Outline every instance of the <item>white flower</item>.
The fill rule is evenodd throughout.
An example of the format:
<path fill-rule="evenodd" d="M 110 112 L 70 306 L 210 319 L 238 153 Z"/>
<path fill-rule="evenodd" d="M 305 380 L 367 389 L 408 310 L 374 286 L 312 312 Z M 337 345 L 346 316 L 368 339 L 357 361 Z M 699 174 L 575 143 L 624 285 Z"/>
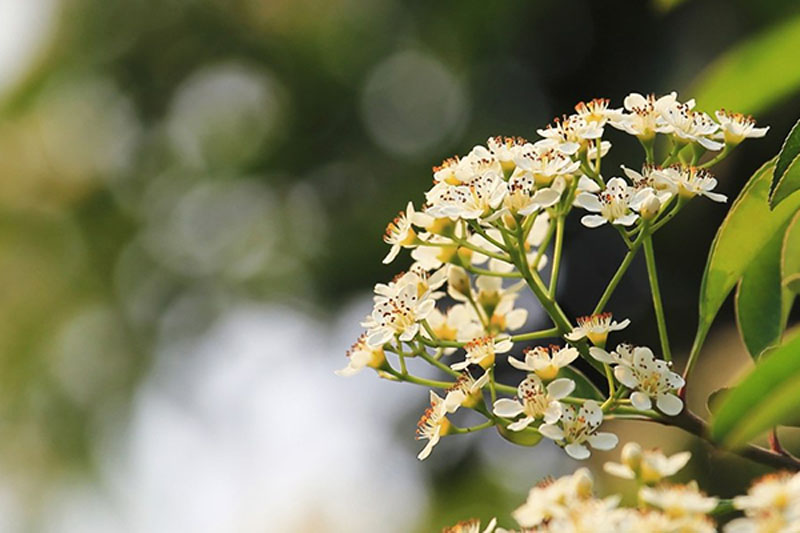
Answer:
<path fill-rule="evenodd" d="M 576 204 L 590 212 L 599 214 L 582 216 L 581 221 L 585 226 L 592 228 L 602 225 L 607 222 L 618 225 L 630 226 L 638 219 L 638 215 L 630 210 L 633 191 L 624 179 L 616 177 L 610 179 L 605 189 L 597 194 L 582 192 L 576 197 Z"/>
<path fill-rule="evenodd" d="M 571 475 L 565 476 L 555 480 L 546 480 L 533 487 L 529 492 L 526 502 L 512 513 L 514 519 L 524 528 L 534 528 L 547 521 L 569 514 L 571 510 L 578 506 L 583 502 L 591 498 L 593 487 L 593 479 L 588 469 L 580 468 Z"/>
<path fill-rule="evenodd" d="M 450 423 L 446 416 L 447 412 L 445 401 L 434 392 L 430 391 L 430 405 L 419 420 L 417 425 L 416 436 L 416 440 L 427 440 L 428 442 L 418 455 L 418 460 L 423 460 L 429 456 L 433 448 L 439 441 L 441 437 L 447 435 L 451 427 Z"/>
<path fill-rule="evenodd" d="M 673 392 L 684 385 L 684 380 L 680 375 L 672 371 L 666 361 L 655 359 L 653 352 L 648 347 L 634 347 L 632 351 L 632 359 L 627 362 L 623 356 L 610 354 L 597 347 L 591 347 L 590 354 L 596 359 L 605 363 L 619 363 L 614 368 L 614 374 L 618 381 L 634 391 L 630 397 L 633 407 L 639 410 L 648 410 L 652 408 L 654 400 L 658 409 L 664 413 L 671 416 L 679 414 L 683 408 L 683 401 Z"/>
<path fill-rule="evenodd" d="M 502 202 L 506 192 L 506 182 L 501 176 L 492 174 L 488 176 L 482 176 L 471 181 L 467 184 L 455 186 L 442 182 L 438 183 L 425 194 L 428 205 L 426 213 L 436 218 L 447 217 L 451 218 L 476 219 L 489 216 Z"/>
<path fill-rule="evenodd" d="M 460 522 L 454 525 L 443 529 L 442 533 L 491 533 L 495 531 L 496 523 L 496 519 L 492 519 L 484 530 L 481 531 L 481 521 L 477 519 L 472 519 Z"/>
<path fill-rule="evenodd" d="M 643 141 L 651 140 L 657 133 L 669 132 L 669 127 L 660 112 L 676 101 L 677 93 L 673 92 L 657 99 L 653 94 L 646 96 L 636 93 L 630 93 L 623 102 L 625 109 L 630 113 L 622 115 L 618 120 L 611 120 L 611 125 L 617 128 L 637 137 Z"/>
<path fill-rule="evenodd" d="M 687 198 L 691 198 L 698 195 L 702 195 L 716 202 L 726 202 L 727 198 L 725 195 L 711 192 L 717 186 L 717 181 L 708 171 L 694 167 L 690 167 L 673 166 L 663 169 L 657 169 L 653 171 L 653 176 L 657 183 L 662 187 L 671 189 L 681 196 Z"/>
<path fill-rule="evenodd" d="M 724 140 L 725 143 L 734 145 L 738 144 L 747 138 L 759 138 L 765 136 L 770 127 L 759 128 L 755 127 L 755 121 L 751 116 L 747 116 L 739 113 L 732 113 L 722 109 L 715 113 L 716 117 L 719 122 L 721 131 L 717 133 L 715 138 L 719 140 Z"/>
<path fill-rule="evenodd" d="M 719 125 L 706 113 L 694 111 L 690 105 L 674 102 L 664 108 L 661 114 L 664 120 L 670 128 L 670 133 L 681 141 L 697 143 L 709 150 L 720 150 L 724 145 L 709 138 L 719 130 Z"/>
<path fill-rule="evenodd" d="M 435 301 L 427 291 L 421 293 L 417 284 L 410 283 L 402 285 L 399 289 L 394 289 L 388 286 L 383 286 L 392 289 L 388 294 L 379 294 L 375 296 L 375 301 L 372 313 L 362 324 L 367 330 L 367 344 L 374 347 L 382 346 L 396 336 L 402 341 L 409 341 L 417 335 L 420 327 L 420 321 L 425 319 L 435 307 Z"/>
<path fill-rule="evenodd" d="M 543 346 L 539 346 L 531 348 L 525 348 L 524 353 L 525 359 L 522 361 L 509 356 L 508 361 L 511 366 L 520 370 L 534 373 L 543 380 L 548 381 L 553 379 L 557 376 L 560 369 L 567 366 L 571 363 L 578 357 L 579 353 L 576 348 L 568 346 L 562 347 L 552 345 L 548 348 Z"/>
<path fill-rule="evenodd" d="M 614 122 L 619 121 L 623 116 L 621 108 L 613 109 L 609 109 L 610 100 L 603 98 L 596 98 L 588 102 L 580 102 L 575 107 L 578 116 L 588 123 L 593 123 L 599 126 L 603 126 L 609 121 Z"/>
<path fill-rule="evenodd" d="M 514 160 L 521 171 L 528 171 L 532 176 L 536 187 L 548 187 L 554 184 L 556 178 L 574 175 L 581 165 L 559 150 L 547 146 L 527 144 L 520 155 Z"/>
<path fill-rule="evenodd" d="M 459 377 L 454 385 L 446 390 L 444 402 L 447 413 L 453 413 L 460 407 L 473 408 L 483 400 L 482 389 L 489 381 L 489 373 L 485 372 L 478 380 L 475 380 L 470 373 L 465 371 Z"/>
<path fill-rule="evenodd" d="M 431 312 L 426 319 L 436 338 L 446 341 L 457 341 L 468 340 L 474 337 L 474 333 L 465 338 L 464 333 L 471 332 L 480 331 L 481 325 L 478 318 L 472 309 L 463 304 L 456 304 L 447 309 L 445 314 L 435 308 Z M 444 354 L 451 354 L 457 350 L 453 347 L 444 348 Z"/>
<path fill-rule="evenodd" d="M 641 500 L 660 509 L 668 516 L 672 518 L 678 518 L 695 515 L 705 515 L 715 508 L 718 502 L 717 498 L 707 496 L 699 491 L 696 483 L 692 482 L 686 485 L 663 485 L 656 487 L 645 486 L 640 489 L 639 496 Z"/>
<path fill-rule="evenodd" d="M 464 346 L 466 353 L 466 360 L 452 364 L 451 368 L 455 370 L 462 370 L 466 368 L 471 364 L 475 364 L 480 366 L 485 369 L 489 368 L 494 364 L 496 354 L 508 352 L 513 346 L 513 344 L 509 337 L 498 340 L 492 337 L 486 336 L 473 339 Z"/>
<path fill-rule="evenodd" d="M 675 187 L 656 178 L 654 172 L 659 169 L 651 165 L 645 165 L 641 173 L 622 165 L 622 170 L 631 181 L 633 185 L 633 189 L 638 192 L 648 189 L 652 190 L 661 204 L 665 203 L 671 198 L 674 193 Z"/>
<path fill-rule="evenodd" d="M 513 418 L 521 414 L 526 416 L 508 426 L 510 431 L 521 431 L 539 419 L 543 419 L 545 423 L 555 423 L 561 416 L 562 406 L 559 401 L 570 394 L 575 389 L 575 384 L 572 380 L 565 378 L 556 379 L 545 387 L 538 376 L 531 374 L 518 385 L 518 399 L 500 399 L 496 401 L 493 407 L 494 414 L 505 418 Z"/>
<path fill-rule="evenodd" d="M 413 247 L 417 240 L 416 232 L 411 225 L 425 226 L 433 222 L 432 217 L 423 213 L 415 212 L 412 202 L 408 202 L 407 207 L 405 212 L 400 212 L 394 220 L 387 225 L 384 237 L 384 242 L 391 245 L 390 251 L 383 260 L 384 265 L 392 262 L 397 255 L 402 247 Z"/>
<path fill-rule="evenodd" d="M 555 441 L 564 448 L 568 455 L 579 460 L 588 458 L 590 454 L 587 443 L 593 448 L 600 450 L 609 450 L 615 447 L 618 442 L 617 436 L 607 432 L 596 432 L 603 420 L 603 413 L 596 401 L 586 400 L 577 412 L 571 405 L 563 406 L 559 425 L 555 423 L 544 424 L 538 429 L 542 435 Z"/>
<path fill-rule="evenodd" d="M 577 341 L 587 337 L 594 344 L 600 346 L 605 345 L 609 332 L 622 330 L 630 324 L 630 319 L 625 319 L 620 322 L 614 321 L 611 313 L 606 312 L 600 314 L 581 317 L 577 319 L 578 325 L 569 334 L 565 335 L 566 340 Z"/>
<path fill-rule="evenodd" d="M 665 456 L 660 450 L 642 450 L 641 446 L 634 442 L 629 442 L 623 448 L 621 454 L 621 463 L 609 462 L 604 463 L 604 470 L 610 474 L 625 479 L 639 479 L 642 483 L 651 484 L 659 482 L 664 478 L 674 475 L 687 464 L 691 456 L 691 452 L 681 452 L 669 457 Z"/>
<path fill-rule="evenodd" d="M 738 496 L 733 499 L 733 506 L 742 511 L 748 516 L 755 517 L 779 516 L 783 519 L 798 520 L 800 526 L 800 474 L 791 474 L 787 472 L 781 472 L 764 476 L 754 483 L 744 496 Z"/>
<path fill-rule="evenodd" d="M 564 188 L 548 187 L 537 189 L 533 172 L 517 168 L 512 174 L 507 185 L 508 192 L 504 200 L 504 207 L 513 214 L 528 215 L 537 210 L 552 206 L 559 201 Z"/>
<path fill-rule="evenodd" d="M 347 352 L 348 362 L 347 366 L 334 372 L 339 376 L 348 377 L 356 374 L 366 367 L 377 369 L 381 368 L 385 362 L 385 355 L 382 346 L 374 347 L 368 346 L 366 333 L 363 333 Z"/>
<path fill-rule="evenodd" d="M 487 146 L 496 159 L 499 163 L 504 173 L 508 176 L 516 167 L 514 160 L 521 152 L 524 145 L 528 143 L 523 137 L 508 137 L 496 136 L 490 137 L 487 141 Z"/>

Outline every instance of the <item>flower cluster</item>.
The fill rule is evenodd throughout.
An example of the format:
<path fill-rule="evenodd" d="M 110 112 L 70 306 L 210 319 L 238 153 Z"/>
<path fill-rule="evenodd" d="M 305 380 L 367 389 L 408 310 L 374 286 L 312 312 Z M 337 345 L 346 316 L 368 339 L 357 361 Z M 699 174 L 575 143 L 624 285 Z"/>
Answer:
<path fill-rule="evenodd" d="M 674 92 L 660 97 L 631 93 L 617 109 L 605 98 L 578 103 L 573 112 L 536 131 L 541 138 L 531 141 L 518 137 L 492 137 L 463 155 L 449 158 L 433 169 L 433 182 L 421 205 L 411 202 L 387 225 L 383 241 L 390 246 L 383 263 L 392 263 L 404 249 L 410 251 L 412 266 L 391 281 L 375 285 L 372 311 L 361 324 L 366 330 L 349 352 L 348 365 L 337 373 L 348 377 L 370 367 L 383 378 L 429 387 L 430 405 L 418 423 L 417 438 L 426 442 L 418 458 L 425 459 L 444 436 L 496 428 L 501 436 L 515 443 L 531 445 L 548 438 L 575 459 L 588 459 L 592 449 L 609 450 L 617 446 L 618 438 L 601 427 L 607 418 L 667 421 L 685 408 L 677 392 L 685 383 L 673 369 L 654 263 L 652 237 L 695 197 L 725 201 L 708 169 L 723 159 L 744 139 L 763 136 L 768 128 L 757 128 L 752 118 L 721 110 L 713 117 L 696 109 L 694 100 L 680 102 Z M 584 227 L 615 230 L 630 252 L 590 315 L 573 319 L 565 313 L 557 299 L 567 218 L 576 210 Z M 641 248 L 648 257 L 648 269 L 663 358 L 657 358 L 649 347 L 619 344 L 614 351 L 606 351 L 609 334 L 617 335 L 630 324 L 603 311 L 632 258 Z M 610 177 L 603 174 L 603 160 L 613 146 L 604 136 L 613 129 L 636 137 L 644 149 L 643 161 L 622 167 Z M 680 460 L 662 464 L 654 456 L 641 454 L 636 465 L 618 466 L 616 471 L 647 483 L 673 469 Z M 528 331 L 529 311 L 519 305 L 523 289 L 532 292 L 552 326 Z M 618 515 L 614 504 L 587 499 L 581 516 Z M 411 373 L 416 364 L 426 364 L 439 374 L 436 378 Z M 579 357 L 596 371 L 588 376 L 574 368 Z M 479 531 L 479 522 L 463 522 L 452 531 Z M 500 382 L 510 369 L 523 373 L 512 383 Z M 653 501 L 668 501 L 671 492 L 645 494 Z M 475 425 L 461 426 L 469 417 L 481 417 Z"/>
<path fill-rule="evenodd" d="M 702 492 L 695 481 L 684 484 L 666 483 L 665 479 L 677 473 L 689 461 L 690 453 L 684 452 L 668 457 L 657 450 L 643 450 L 637 443 L 630 443 L 623 448 L 621 463 L 605 463 L 605 470 L 611 474 L 638 482 L 638 508 L 622 507 L 620 495 L 613 495 L 602 499 L 594 496 L 593 477 L 584 467 L 570 475 L 557 479 L 546 479 L 532 488 L 526 501 L 511 514 L 521 530 L 509 530 L 497 526 L 496 518 L 490 521 L 483 533 L 566 532 L 671 533 L 712 533 L 718 530 L 711 515 L 722 513 L 731 508 L 743 512 L 744 516 L 730 521 L 723 528 L 724 533 L 789 532 L 800 530 L 800 474 L 779 473 L 766 476 L 755 482 L 746 495 L 736 497 L 731 501 L 723 501 Z M 480 520 L 474 519 L 443 530 L 447 532 L 480 532 Z"/>

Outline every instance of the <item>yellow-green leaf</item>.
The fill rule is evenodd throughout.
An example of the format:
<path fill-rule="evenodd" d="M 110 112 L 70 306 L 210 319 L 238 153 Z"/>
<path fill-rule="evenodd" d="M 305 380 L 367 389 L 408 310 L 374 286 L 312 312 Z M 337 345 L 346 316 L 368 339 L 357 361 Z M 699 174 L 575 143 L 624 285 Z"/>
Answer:
<path fill-rule="evenodd" d="M 789 225 L 784 237 L 782 245 L 781 266 L 782 286 L 796 294 L 800 293 L 800 211 L 794 217 Z"/>
<path fill-rule="evenodd" d="M 736 45 L 716 60 L 702 73 L 689 92 L 695 97 L 700 105 L 712 103 L 717 106 L 739 112 L 753 114 L 766 109 L 796 92 L 800 89 L 800 62 L 792 60 L 800 48 L 800 17 L 794 17 L 783 24 L 772 27 Z"/>
<path fill-rule="evenodd" d="M 711 247 L 701 285 L 699 308 L 699 321 L 695 341 L 695 349 L 701 346 L 719 309 L 732 289 L 741 278 L 752 262 L 764 249 L 774 235 L 795 212 L 800 204 L 800 195 L 793 195 L 774 210 L 770 210 L 768 199 L 771 180 L 776 159 L 774 158 L 762 166 L 750 179 L 733 203 L 729 212 L 719 229 Z"/>
<path fill-rule="evenodd" d="M 778 425 L 796 423 L 798 407 L 800 403 L 800 337 L 796 337 L 760 360 L 755 370 L 745 377 L 739 385 L 724 395 L 720 406 L 712 420 L 711 437 L 716 441 L 733 448 L 741 446 L 768 430 Z"/>
<path fill-rule="evenodd" d="M 785 234 L 788 221 L 773 234 L 765 247 L 751 263 L 740 280 L 736 294 L 736 321 L 742 339 L 751 357 L 758 357 L 765 349 L 778 343 L 785 328 L 789 311 L 794 300 L 794 293 L 782 286 L 781 261 Z"/>

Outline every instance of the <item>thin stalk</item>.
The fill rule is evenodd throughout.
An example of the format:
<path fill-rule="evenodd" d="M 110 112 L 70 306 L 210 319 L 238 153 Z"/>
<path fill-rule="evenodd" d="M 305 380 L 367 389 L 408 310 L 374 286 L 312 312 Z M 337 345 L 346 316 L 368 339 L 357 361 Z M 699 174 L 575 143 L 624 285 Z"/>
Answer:
<path fill-rule="evenodd" d="M 469 427 L 461 428 L 451 425 L 450 428 L 451 433 L 456 434 L 463 434 L 468 433 L 475 432 L 495 426 L 495 421 L 490 419 L 483 423 L 478 425 Z"/>
<path fill-rule="evenodd" d="M 552 328 L 543 330 L 520 334 L 511 336 L 511 341 L 514 342 L 526 341 L 558 336 L 559 332 L 559 328 Z"/>
<path fill-rule="evenodd" d="M 467 271 L 477 275 L 507 278 L 522 278 L 522 275 L 518 272 L 498 272 L 476 267 L 469 265 L 461 265 Z"/>
<path fill-rule="evenodd" d="M 443 363 L 429 355 L 423 348 L 419 353 L 420 357 L 430 364 L 436 367 L 450 375 L 454 377 L 458 377 L 461 375 L 459 373 Z"/>
<path fill-rule="evenodd" d="M 733 146 L 726 143 L 722 150 L 717 156 L 710 160 L 698 166 L 698 168 L 705 169 L 715 165 L 727 157 L 732 150 Z"/>
<path fill-rule="evenodd" d="M 666 323 L 657 275 L 654 251 L 651 237 L 645 228 L 643 231 L 644 238 L 643 242 L 647 267 L 648 276 L 659 333 L 659 337 L 664 358 L 667 362 L 672 359 L 668 337 Z"/>
<path fill-rule="evenodd" d="M 415 384 L 432 388 L 445 389 L 452 387 L 455 383 L 427 379 L 407 374 L 401 373 L 390 367 L 383 369 L 383 371 L 393 376 L 399 380 Z"/>
<path fill-rule="evenodd" d="M 555 296 L 560 268 L 563 244 L 564 232 L 564 216 L 560 214 L 556 222 L 556 232 L 551 271 L 551 275 L 548 293 L 552 300 Z"/>
<path fill-rule="evenodd" d="M 592 314 L 597 314 L 601 313 L 624 275 L 630 266 L 638 250 L 642 243 L 644 232 L 641 232 L 632 245 L 630 249 L 626 254 L 622 262 L 613 276 L 596 306 Z"/>
<path fill-rule="evenodd" d="M 498 248 L 503 251 L 508 252 L 508 251 L 504 245 L 492 237 L 474 220 L 470 220 L 469 224 L 472 229 L 490 243 Z"/>

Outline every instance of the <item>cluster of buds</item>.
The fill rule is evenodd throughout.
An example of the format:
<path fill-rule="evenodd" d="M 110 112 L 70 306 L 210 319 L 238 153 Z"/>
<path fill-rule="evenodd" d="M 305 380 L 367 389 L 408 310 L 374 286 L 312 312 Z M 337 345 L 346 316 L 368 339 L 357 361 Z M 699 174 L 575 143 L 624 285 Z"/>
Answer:
<path fill-rule="evenodd" d="M 658 450 L 643 450 L 637 443 L 630 443 L 623 448 L 621 463 L 606 463 L 603 468 L 612 475 L 636 481 L 638 485 L 638 508 L 621 506 L 621 495 L 599 498 L 594 495 L 593 477 L 587 469 L 581 468 L 571 475 L 556 479 L 545 479 L 530 490 L 527 500 L 511 514 L 520 529 L 512 530 L 497 526 L 498 521 L 493 518 L 483 530 L 479 519 L 472 519 L 444 529 L 442 533 L 498 533 L 606 531 L 621 533 L 712 533 L 719 531 L 711 515 L 731 509 L 743 512 L 744 516 L 730 521 L 722 528 L 723 533 L 788 532 L 800 530 L 800 474 L 779 473 L 766 476 L 756 481 L 745 495 L 725 501 L 707 495 L 699 489 L 695 480 L 685 484 L 666 483 L 666 479 L 678 472 L 687 464 L 691 454 L 684 452 L 668 457 Z"/>
<path fill-rule="evenodd" d="M 566 218 L 577 207 L 584 227 L 614 227 L 633 255 L 641 246 L 652 255 L 652 236 L 695 196 L 723 202 L 727 197 L 715 191 L 718 181 L 707 171 L 747 137 L 762 137 L 769 128 L 757 128 L 751 118 L 719 110 L 715 118 L 695 109 L 695 101 L 680 102 L 675 92 L 659 97 L 631 93 L 619 109 L 603 98 L 577 104 L 574 112 L 537 131 L 541 138 L 532 142 L 519 137 L 492 137 L 465 155 L 452 157 L 433 169 L 433 183 L 419 209 L 412 202 L 387 225 L 384 240 L 390 247 L 383 263 L 393 262 L 404 248 L 411 251 L 412 267 L 388 283 L 376 285 L 372 311 L 361 324 L 367 331 L 351 349 L 347 366 L 338 373 L 350 376 L 365 368 L 375 369 L 382 378 L 429 387 L 430 406 L 420 420 L 416 437 L 427 442 L 419 457 L 424 460 L 443 436 L 493 428 L 510 441 L 528 446 L 549 438 L 575 459 L 588 459 L 592 449 L 609 450 L 618 444 L 617 436 L 601 429 L 607 417 L 643 419 L 679 415 L 685 406 L 677 393 L 685 382 L 671 367 L 668 339 L 659 321 L 662 360 L 648 347 L 619 344 L 614 351 L 606 351 L 609 334 L 619 335 L 630 321 L 616 320 L 604 308 L 627 264 L 608 285 L 592 315 L 571 320 L 556 301 Z M 612 145 L 603 135 L 612 128 L 637 137 L 645 151 L 641 164 L 621 167 L 620 175 L 605 177 L 600 169 Z M 649 485 L 654 475 L 670 470 L 650 456 L 627 450 L 625 462 L 618 469 Z M 521 290 L 530 289 L 553 324 L 549 329 L 525 332 L 530 313 L 519 305 Z M 434 379 L 410 373 L 410 360 L 422 360 L 442 375 Z M 498 382 L 496 369 L 505 364 L 522 373 L 515 385 Z M 586 516 L 615 509 L 606 503 L 587 500 Z M 580 356 L 599 372 L 586 377 L 572 366 Z M 478 425 L 460 426 L 458 418 L 481 417 Z M 469 522 L 452 530 L 478 531 L 478 524 Z M 657 282 L 651 275 L 655 303 Z M 655 157 L 660 150 L 665 157 L 657 163 Z M 608 382 L 602 391 L 595 382 Z M 525 520 L 522 527 L 536 526 Z"/>

